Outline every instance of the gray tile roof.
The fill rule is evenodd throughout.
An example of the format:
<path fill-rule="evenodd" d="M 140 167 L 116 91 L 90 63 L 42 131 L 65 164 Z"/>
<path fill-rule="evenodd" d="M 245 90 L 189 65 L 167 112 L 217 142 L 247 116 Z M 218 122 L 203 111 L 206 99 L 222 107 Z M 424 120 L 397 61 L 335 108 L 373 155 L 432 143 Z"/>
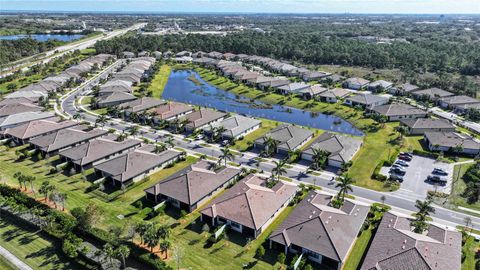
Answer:
<path fill-rule="evenodd" d="M 408 104 L 400 103 L 391 103 L 393 104 L 388 104 L 384 105 L 376 106 L 372 109 L 377 113 L 388 117 L 393 116 L 399 116 L 420 115 L 426 115 L 427 113 L 426 111 L 413 106 Z"/>
<path fill-rule="evenodd" d="M 32 121 L 15 127 L 6 129 L 5 134 L 18 139 L 27 140 L 33 137 L 40 136 L 48 133 L 75 126 L 78 124 L 74 121 L 67 120 L 63 121 L 58 117 L 53 117 L 51 118 L 36 120 Z"/>
<path fill-rule="evenodd" d="M 455 95 L 453 93 L 446 91 L 442 89 L 436 88 L 431 88 L 427 89 L 419 90 L 412 92 L 412 95 L 417 96 L 426 96 L 430 98 L 431 99 L 442 98 L 451 96 Z"/>
<path fill-rule="evenodd" d="M 346 100 L 354 102 L 359 104 L 366 105 L 371 105 L 377 102 L 382 101 L 389 100 L 389 98 L 382 96 L 378 95 L 366 94 L 358 94 L 351 97 L 348 97 Z"/>
<path fill-rule="evenodd" d="M 53 113 L 49 112 L 23 112 L 25 113 L 21 113 L 12 115 L 5 117 L 0 118 L 0 128 L 3 128 L 9 126 L 16 125 L 29 122 L 35 120 L 43 119 L 48 118 L 55 116 Z"/>
<path fill-rule="evenodd" d="M 88 126 L 75 126 L 70 128 L 62 129 L 56 132 L 50 133 L 30 140 L 30 144 L 31 144 L 39 148 L 43 151 L 48 153 L 53 151 L 60 150 L 67 147 L 90 140 L 97 137 L 107 134 L 108 132 L 104 130 L 100 129 L 96 129 L 88 130 L 91 128 Z"/>
<path fill-rule="evenodd" d="M 230 137 L 236 137 L 241 134 L 250 129 L 261 124 L 261 121 L 256 119 L 243 116 L 239 115 L 235 115 L 218 122 L 212 124 L 213 128 L 223 127 L 226 129 L 222 135 Z M 206 126 L 203 130 L 210 130 L 210 126 Z"/>
<path fill-rule="evenodd" d="M 409 93 L 407 92 L 412 92 L 418 90 L 419 88 L 418 86 L 408 83 L 407 83 L 400 85 L 400 89 L 404 90 L 402 91 Z"/>
<path fill-rule="evenodd" d="M 323 150 L 330 153 L 329 159 L 330 159 L 344 163 L 346 163 L 351 160 L 362 144 L 362 141 L 348 136 L 325 132 L 312 143 L 304 152 L 305 153 L 313 155 L 313 149 Z"/>
<path fill-rule="evenodd" d="M 115 141 L 116 135 L 111 138 L 98 138 L 68 149 L 59 152 L 59 156 L 65 157 L 72 161 L 75 164 L 82 166 L 95 162 L 108 157 L 112 155 L 140 145 L 142 143 L 138 140 L 131 139 L 120 142 Z"/>
<path fill-rule="evenodd" d="M 352 84 L 366 85 L 366 84 L 370 83 L 370 81 L 362 78 L 354 77 L 352 78 L 347 78 L 349 79 L 345 80 L 345 83 Z"/>
<path fill-rule="evenodd" d="M 263 178 L 253 175 L 249 175 L 215 199 L 200 211 L 203 214 L 212 217 L 219 216 L 256 230 L 260 229 L 282 206 L 294 196 L 298 187 L 291 183 L 280 181 L 271 189 L 265 186 L 267 180 Z"/>
<path fill-rule="evenodd" d="M 3 105 L 16 104 L 20 103 L 29 104 L 34 104 L 35 102 L 35 100 L 30 99 L 22 97 L 18 97 L 20 98 L 12 98 L 0 100 L 0 107 L 5 106 Z"/>
<path fill-rule="evenodd" d="M 270 236 L 270 240 L 286 246 L 294 245 L 302 247 L 339 262 L 344 262 L 360 231 L 369 211 L 369 206 L 357 205 L 347 200 L 342 208 L 338 209 L 331 206 L 331 202 L 333 196 L 310 191 L 307 195 L 295 208 L 292 212 Z"/>
<path fill-rule="evenodd" d="M 351 92 L 347 90 L 342 88 L 335 88 L 327 91 L 322 92 L 319 96 L 321 97 L 336 98 L 343 98 L 349 95 L 350 93 Z"/>
<path fill-rule="evenodd" d="M 264 136 L 255 140 L 255 144 L 263 144 L 269 136 L 280 143 L 276 146 L 280 149 L 290 150 L 294 150 L 300 146 L 302 142 L 303 142 L 310 137 L 313 136 L 313 132 L 309 130 L 291 125 L 283 124 L 273 129 Z"/>
<path fill-rule="evenodd" d="M 467 104 L 471 104 L 480 103 L 480 100 L 468 96 L 462 95 L 458 96 L 454 96 L 442 98 L 441 97 L 440 101 L 445 103 L 449 105 L 450 106 L 462 105 Z"/>
<path fill-rule="evenodd" d="M 455 129 L 455 127 L 452 123 L 447 120 L 443 119 L 421 118 L 417 118 L 419 119 L 409 119 L 401 120 L 401 123 L 411 128 L 426 129 L 445 129 L 450 128 Z"/>
<path fill-rule="evenodd" d="M 180 118 L 181 121 L 185 119 L 189 120 L 190 122 L 186 125 L 187 127 L 192 129 L 199 128 L 212 122 L 221 119 L 226 116 L 226 114 L 218 111 L 206 108 L 201 108 L 201 109 L 194 112 L 188 114 Z"/>
<path fill-rule="evenodd" d="M 460 233 L 455 231 L 445 230 L 430 224 L 426 234 L 417 234 L 412 232 L 410 226 L 410 220 L 404 217 L 399 217 L 387 211 L 384 216 L 374 237 L 361 268 L 363 270 L 403 270 L 407 269 L 432 270 L 461 270 L 461 248 L 462 242 Z"/>
<path fill-rule="evenodd" d="M 159 182 L 153 186 L 145 190 L 145 192 L 155 195 L 162 194 L 189 205 L 193 205 L 204 198 L 236 176 L 240 174 L 240 170 L 235 168 L 225 167 L 215 170 L 215 164 L 203 160 L 196 163 L 168 178 Z"/>
<path fill-rule="evenodd" d="M 172 150 L 167 150 L 157 154 L 153 153 L 154 145 L 148 145 L 129 152 L 125 154 L 111 159 L 107 161 L 94 166 L 95 169 L 112 175 L 112 178 L 118 181 L 124 182 L 155 168 L 169 161 L 179 157 L 182 153 Z"/>
<path fill-rule="evenodd" d="M 295 93 L 303 89 L 309 88 L 310 86 L 311 85 L 301 82 L 299 83 L 292 83 L 278 87 L 277 88 L 278 90 L 282 90 L 282 91 Z"/>
<path fill-rule="evenodd" d="M 3 117 L 20 113 L 27 112 L 39 112 L 43 110 L 45 108 L 29 103 L 15 103 L 11 104 L 7 104 L 2 106 L 0 106 L 0 117 Z"/>
<path fill-rule="evenodd" d="M 378 80 L 373 82 L 372 82 L 368 84 L 368 87 L 371 88 L 375 88 L 379 86 L 385 88 L 391 87 L 393 84 L 394 83 L 383 80 Z"/>
<path fill-rule="evenodd" d="M 110 103 L 120 103 L 124 104 L 138 99 L 133 95 L 129 93 L 121 92 L 114 92 L 107 95 L 102 96 L 97 99 L 97 104 L 100 106 L 108 105 Z"/>
<path fill-rule="evenodd" d="M 445 147 L 452 147 L 461 146 L 466 149 L 480 149 L 480 142 L 477 141 L 468 136 L 459 134 L 454 132 L 425 132 L 424 136 L 433 146 L 437 145 Z"/>
<path fill-rule="evenodd" d="M 142 97 L 142 98 L 134 100 L 129 102 L 123 103 L 118 108 L 123 109 L 128 112 L 134 112 L 136 113 L 144 111 L 158 106 L 167 103 L 164 100 L 147 97 Z"/>

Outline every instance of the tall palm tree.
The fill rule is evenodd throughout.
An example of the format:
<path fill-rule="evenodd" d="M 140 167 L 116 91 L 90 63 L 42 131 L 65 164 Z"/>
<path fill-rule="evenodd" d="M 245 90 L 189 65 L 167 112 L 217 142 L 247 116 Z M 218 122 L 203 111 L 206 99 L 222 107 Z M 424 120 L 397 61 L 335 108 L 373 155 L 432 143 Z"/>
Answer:
<path fill-rule="evenodd" d="M 129 134 L 134 137 L 138 134 L 139 130 L 139 127 L 135 125 L 134 126 L 130 126 L 128 129 Z"/>
<path fill-rule="evenodd" d="M 328 155 L 329 157 L 330 153 L 324 150 L 319 149 L 315 148 L 312 148 L 313 154 L 312 158 L 312 162 L 310 166 L 310 168 L 317 170 L 318 169 L 323 169 L 328 160 Z"/>
<path fill-rule="evenodd" d="M 221 149 L 221 153 L 222 153 L 219 157 L 219 163 L 221 163 L 223 159 L 225 167 L 227 164 L 227 160 L 233 161 L 232 160 L 234 159 L 234 155 L 232 151 L 231 151 L 229 147 L 225 147 Z"/>
<path fill-rule="evenodd" d="M 276 179 L 278 181 L 279 181 L 281 176 L 286 173 L 286 169 L 285 167 L 286 163 L 285 160 L 281 160 L 279 161 L 274 161 L 275 166 L 276 167 L 272 169 L 272 173 Z"/>
<path fill-rule="evenodd" d="M 36 197 L 35 191 L 34 188 L 33 183 L 36 179 L 36 177 L 32 176 L 27 176 L 25 180 L 25 181 L 29 183 L 30 185 L 31 192 L 32 192 L 34 197 Z"/>
<path fill-rule="evenodd" d="M 108 118 L 104 115 L 101 115 L 97 117 L 95 121 L 95 124 L 99 124 L 103 126 L 108 122 Z"/>
<path fill-rule="evenodd" d="M 180 126 L 180 120 L 177 118 L 173 119 L 170 123 L 170 126 L 173 126 L 175 130 L 175 131 L 173 132 L 178 133 L 178 130 Z"/>
<path fill-rule="evenodd" d="M 76 121 L 79 122 L 85 118 L 81 113 L 78 112 L 74 114 L 73 117 L 74 120 L 78 120 Z"/>
<path fill-rule="evenodd" d="M 355 180 L 348 175 L 346 175 L 339 178 L 339 182 L 337 183 L 335 187 L 338 188 L 339 188 L 338 197 L 342 202 L 345 200 L 345 196 L 347 195 L 349 191 L 353 191 L 352 186 Z"/>
<path fill-rule="evenodd" d="M 164 143 L 159 143 L 154 146 L 154 150 L 153 152 L 157 154 L 158 154 L 166 150 L 167 149 L 167 145 Z"/>
<path fill-rule="evenodd" d="M 119 135 L 118 134 L 117 141 L 121 142 L 125 140 L 127 138 L 127 134 L 123 133 Z"/>
<path fill-rule="evenodd" d="M 25 184 L 25 179 L 22 173 L 20 172 L 15 172 L 13 176 L 13 177 L 17 179 L 18 183 L 19 183 L 20 189 L 22 189 L 24 184 Z"/>
<path fill-rule="evenodd" d="M 169 241 L 165 240 L 161 242 L 160 245 L 161 252 L 165 254 L 165 259 L 168 259 L 168 250 L 171 246 L 171 243 Z"/>
<path fill-rule="evenodd" d="M 221 137 L 222 138 L 223 133 L 227 130 L 224 128 L 226 127 L 220 126 L 213 130 L 214 134 L 213 139 L 214 141 L 218 141 Z"/>
<path fill-rule="evenodd" d="M 175 144 L 174 140 L 172 136 L 168 136 L 165 141 L 165 145 L 166 144 L 171 148 L 172 148 L 176 145 Z"/>
<path fill-rule="evenodd" d="M 125 268 L 126 266 L 126 259 L 130 254 L 130 249 L 125 245 L 120 245 L 115 251 L 116 255 L 120 260 L 121 258 L 122 263 L 122 267 Z"/>
<path fill-rule="evenodd" d="M 431 213 L 435 213 L 435 209 L 431 205 L 432 201 L 430 200 L 423 201 L 417 200 L 415 206 L 418 210 L 419 211 L 415 214 L 416 218 L 416 219 L 411 222 L 411 224 L 414 228 L 414 232 L 419 233 L 423 233 L 423 232 L 428 226 L 427 220 L 428 216 L 430 216 Z"/>
<path fill-rule="evenodd" d="M 271 137 L 266 137 L 265 140 L 265 152 L 267 156 L 272 156 L 275 152 L 277 148 L 279 142 Z"/>

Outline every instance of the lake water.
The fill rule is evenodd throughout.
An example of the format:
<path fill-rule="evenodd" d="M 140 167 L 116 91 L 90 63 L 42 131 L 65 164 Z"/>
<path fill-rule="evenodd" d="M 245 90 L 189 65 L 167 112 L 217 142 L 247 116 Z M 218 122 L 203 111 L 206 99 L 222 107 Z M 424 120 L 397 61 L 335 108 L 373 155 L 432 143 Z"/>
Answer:
<path fill-rule="evenodd" d="M 162 98 L 195 105 L 204 106 L 227 112 L 232 112 L 248 116 L 259 117 L 282 122 L 337 132 L 360 136 L 364 135 L 361 131 L 357 129 L 350 123 L 336 116 L 310 112 L 278 105 L 269 105 L 256 101 L 252 103 L 249 99 L 244 98 L 213 86 L 205 81 L 195 71 L 172 71 L 164 90 Z M 193 75 L 200 84 L 197 84 L 188 78 Z"/>
<path fill-rule="evenodd" d="M 78 34 L 74 34 L 70 35 L 66 34 L 33 34 L 31 35 L 16 35 L 0 36 L 0 40 L 16 40 L 29 37 L 38 41 L 43 42 L 47 41 L 51 39 L 54 39 L 67 42 L 79 39 L 83 37 L 85 35 Z"/>

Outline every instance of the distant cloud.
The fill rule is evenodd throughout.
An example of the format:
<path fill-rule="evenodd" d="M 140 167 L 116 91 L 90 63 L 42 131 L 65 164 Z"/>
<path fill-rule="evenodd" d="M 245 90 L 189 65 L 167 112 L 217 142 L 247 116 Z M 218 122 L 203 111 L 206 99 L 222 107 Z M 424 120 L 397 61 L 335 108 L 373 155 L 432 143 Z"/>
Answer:
<path fill-rule="evenodd" d="M 461 13 L 480 14 L 480 0 L 139 0 L 135 1 L 119 0 L 44 0 L 40 1 L 28 0 L 0 0 L 0 11 L 17 10 L 72 11 L 105 11 L 160 12 L 217 12 L 289 13 L 406 13 Z"/>

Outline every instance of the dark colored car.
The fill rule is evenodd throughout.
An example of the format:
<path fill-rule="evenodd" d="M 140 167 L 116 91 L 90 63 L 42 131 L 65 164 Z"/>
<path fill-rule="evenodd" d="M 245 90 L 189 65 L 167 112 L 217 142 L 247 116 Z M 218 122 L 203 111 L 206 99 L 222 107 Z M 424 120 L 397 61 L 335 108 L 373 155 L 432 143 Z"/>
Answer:
<path fill-rule="evenodd" d="M 432 172 L 433 174 L 446 176 L 447 175 L 449 174 L 445 171 L 441 169 L 435 168 L 434 169 Z"/>
<path fill-rule="evenodd" d="M 390 171 L 400 175 L 405 175 L 406 173 L 407 172 L 403 169 L 396 168 L 392 168 Z"/>
<path fill-rule="evenodd" d="M 409 156 L 407 157 L 413 158 L 413 155 L 411 153 L 405 152 L 401 152 L 400 155 L 405 156 Z"/>
<path fill-rule="evenodd" d="M 390 177 L 390 179 L 395 180 L 401 183 L 401 181 L 402 183 L 404 179 L 402 175 L 395 174 L 391 174 Z"/>
<path fill-rule="evenodd" d="M 405 161 L 410 161 L 413 159 L 411 157 L 405 156 L 401 156 L 401 154 L 398 158 Z"/>
<path fill-rule="evenodd" d="M 447 183 L 447 179 L 444 177 L 436 175 L 429 175 L 427 178 L 428 181 L 435 182 L 443 184 L 446 184 Z"/>

